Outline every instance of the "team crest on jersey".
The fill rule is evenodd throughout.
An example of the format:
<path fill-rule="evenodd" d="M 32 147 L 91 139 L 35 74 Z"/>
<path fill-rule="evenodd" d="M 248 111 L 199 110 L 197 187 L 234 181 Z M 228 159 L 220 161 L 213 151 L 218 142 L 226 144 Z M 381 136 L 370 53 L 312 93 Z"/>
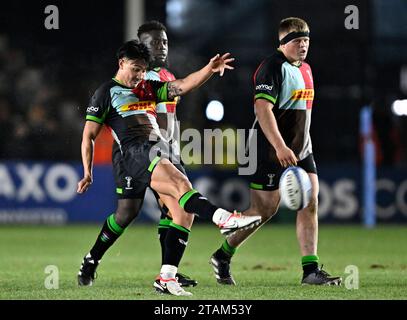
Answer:
<path fill-rule="evenodd" d="M 131 188 L 131 183 L 132 177 L 130 176 L 126 176 L 125 178 L 126 182 L 126 186 L 125 188 L 126 190 L 130 190 L 134 188 L 132 186 Z"/>
<path fill-rule="evenodd" d="M 269 184 L 268 182 L 267 186 L 274 186 L 274 180 L 273 182 L 275 175 L 276 174 L 267 174 L 267 175 L 269 179 Z"/>

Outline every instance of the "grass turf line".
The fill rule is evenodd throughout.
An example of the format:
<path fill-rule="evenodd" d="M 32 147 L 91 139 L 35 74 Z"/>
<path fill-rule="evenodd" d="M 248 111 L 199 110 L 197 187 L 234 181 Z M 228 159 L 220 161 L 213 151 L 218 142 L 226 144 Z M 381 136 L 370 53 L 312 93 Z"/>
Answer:
<path fill-rule="evenodd" d="M 100 225 L 38 226 L 0 226 L 0 299 L 135 299 L 139 300 L 172 299 L 208 299 L 212 300 L 229 299 L 258 300 L 297 299 L 407 299 L 407 256 L 404 251 L 407 240 L 407 226 L 380 226 L 370 231 L 359 226 L 342 226 L 320 225 L 319 255 L 328 272 L 346 278 L 345 269 L 347 265 L 356 265 L 359 271 L 359 290 L 349 290 L 343 287 L 305 287 L 299 285 L 302 274 L 299 252 L 294 225 L 274 225 L 270 223 L 259 231 L 237 251 L 232 264 L 232 271 L 238 285 L 233 288 L 216 284 L 209 261 L 210 256 L 224 240 L 215 226 L 209 225 L 195 225 L 192 229 L 188 247 L 178 270 L 198 280 L 198 286 L 189 290 L 195 294 L 191 297 L 157 296 L 152 287 L 153 280 L 160 268 L 160 249 L 155 225 L 134 225 L 128 229 L 104 257 L 98 269 L 98 277 L 92 287 L 77 287 L 76 277 L 82 258 L 92 246 L 99 231 Z M 44 282 L 49 275 L 44 272 L 47 265 L 56 265 L 59 272 L 59 290 L 50 290 L 45 288 Z"/>

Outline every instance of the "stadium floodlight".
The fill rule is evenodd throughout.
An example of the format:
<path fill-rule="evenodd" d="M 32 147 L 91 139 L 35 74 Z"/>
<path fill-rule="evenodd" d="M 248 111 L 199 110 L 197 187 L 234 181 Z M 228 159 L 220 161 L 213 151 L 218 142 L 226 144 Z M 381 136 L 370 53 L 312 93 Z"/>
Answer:
<path fill-rule="evenodd" d="M 392 104 L 392 112 L 397 116 L 407 116 L 407 99 L 403 99 L 405 100 L 395 100 Z"/>
<path fill-rule="evenodd" d="M 223 119 L 224 113 L 224 107 L 222 103 L 220 101 L 216 100 L 213 100 L 209 102 L 206 109 L 206 117 L 210 120 L 216 121 L 220 121 Z"/>
<path fill-rule="evenodd" d="M 179 30 L 183 27 L 185 23 L 184 14 L 187 8 L 186 9 L 187 4 L 186 1 L 182 0 L 171 0 L 167 1 L 166 6 L 167 19 L 166 21 L 168 26 L 175 29 Z"/>

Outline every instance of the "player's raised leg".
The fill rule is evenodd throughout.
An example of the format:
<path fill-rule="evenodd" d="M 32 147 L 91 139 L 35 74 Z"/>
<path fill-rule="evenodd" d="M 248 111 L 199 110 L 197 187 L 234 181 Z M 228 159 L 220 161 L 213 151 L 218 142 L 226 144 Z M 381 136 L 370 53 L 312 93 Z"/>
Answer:
<path fill-rule="evenodd" d="M 200 194 L 197 190 L 193 189 L 191 184 L 187 177 L 182 174 L 167 158 L 152 160 L 152 173 L 150 186 L 158 193 L 170 196 L 178 200 L 180 206 L 188 213 L 195 214 L 204 219 L 211 220 L 220 228 L 221 233 L 227 236 L 232 234 L 238 230 L 251 228 L 261 223 L 261 216 L 244 216 L 237 212 L 232 213 L 213 205 L 207 198 Z"/>
<path fill-rule="evenodd" d="M 210 262 L 214 270 L 216 279 L 218 283 L 228 285 L 235 285 L 236 283 L 231 273 L 230 265 L 232 258 L 239 246 L 243 244 L 253 233 L 270 219 L 277 211 L 280 199 L 278 190 L 274 191 L 250 190 L 251 194 L 251 203 L 249 209 L 243 212 L 243 216 L 262 216 L 261 224 L 251 229 L 238 231 L 234 234 L 224 241 L 220 248 L 211 256 Z"/>

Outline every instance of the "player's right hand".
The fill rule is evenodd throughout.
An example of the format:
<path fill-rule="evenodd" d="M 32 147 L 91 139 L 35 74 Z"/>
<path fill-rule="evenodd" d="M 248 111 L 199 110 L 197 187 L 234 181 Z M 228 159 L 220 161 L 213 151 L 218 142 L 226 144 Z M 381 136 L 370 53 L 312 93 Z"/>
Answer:
<path fill-rule="evenodd" d="M 295 166 L 297 165 L 297 159 L 294 153 L 291 149 L 286 146 L 282 146 L 284 147 L 279 148 L 276 152 L 277 157 L 282 167 Z"/>
<path fill-rule="evenodd" d="M 229 69 L 233 71 L 234 67 L 228 64 L 232 62 L 236 59 L 230 57 L 230 53 L 226 53 L 221 56 L 218 54 L 211 59 L 210 60 L 211 68 L 212 72 L 217 73 L 221 76 L 223 76 L 225 69 Z"/>
<path fill-rule="evenodd" d="M 92 178 L 90 176 L 86 176 L 82 178 L 78 183 L 77 193 L 81 194 L 87 191 L 90 186 L 92 183 Z"/>

